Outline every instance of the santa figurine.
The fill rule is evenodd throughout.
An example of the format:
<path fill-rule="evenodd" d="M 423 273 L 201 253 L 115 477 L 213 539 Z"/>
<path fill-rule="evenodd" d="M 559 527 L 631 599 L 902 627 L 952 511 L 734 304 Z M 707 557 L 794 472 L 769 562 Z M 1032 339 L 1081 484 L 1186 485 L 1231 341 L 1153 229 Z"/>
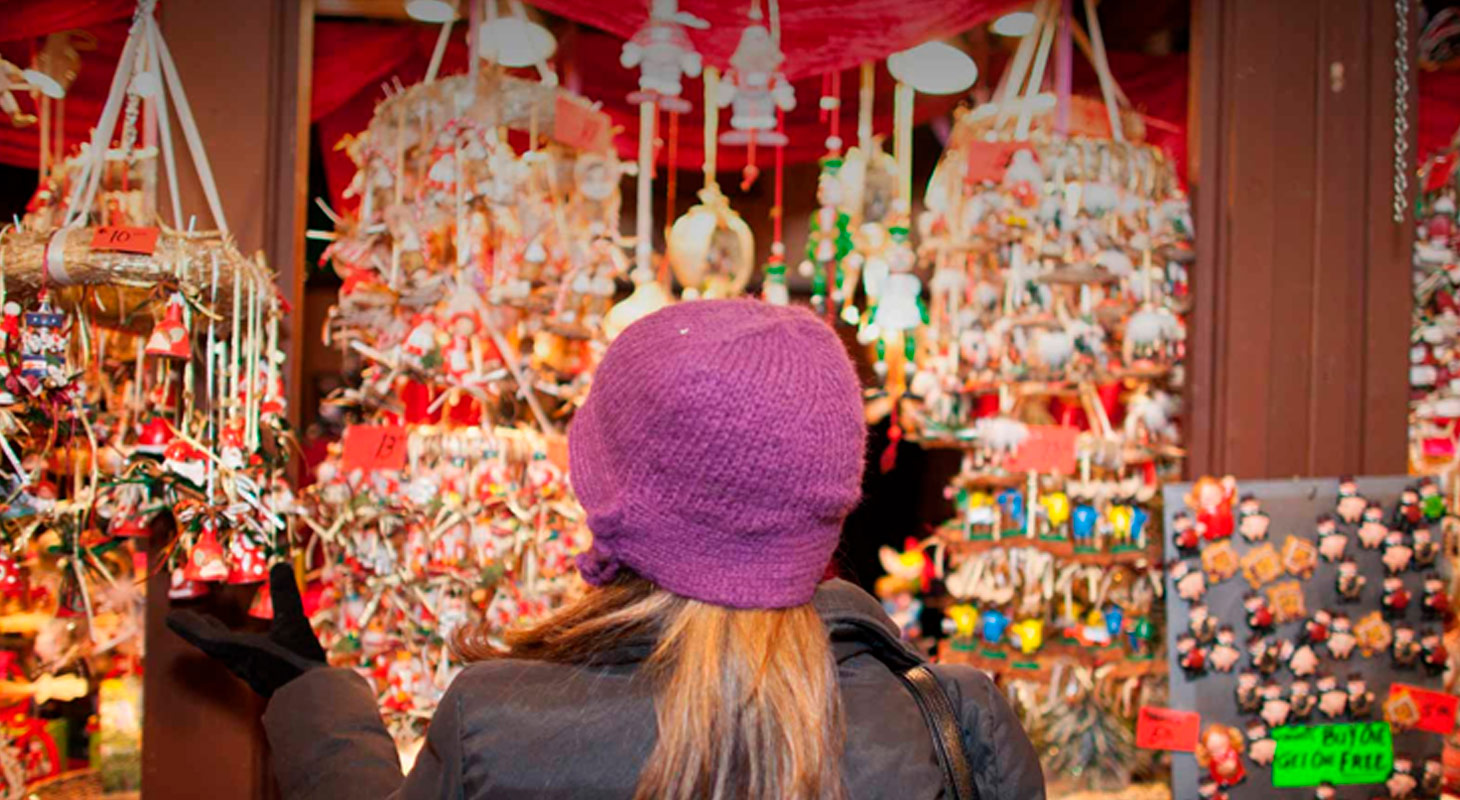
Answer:
<path fill-rule="evenodd" d="M 1348 696 L 1348 712 L 1351 719 L 1364 719 L 1370 716 L 1374 700 L 1374 693 L 1367 688 L 1366 681 L 1361 673 L 1355 672 L 1350 674 L 1346 688 Z"/>
<path fill-rule="evenodd" d="M 1413 550 L 1405 541 L 1405 534 L 1398 530 L 1392 530 L 1386 535 L 1382 559 L 1381 559 L 1389 575 L 1393 576 L 1405 572 L 1409 567 L 1413 554 Z"/>
<path fill-rule="evenodd" d="M 1357 644 L 1356 638 L 1352 631 L 1352 626 L 1349 616 L 1342 612 L 1338 612 L 1333 615 L 1333 620 L 1328 643 L 1329 655 L 1338 660 L 1348 660 Z"/>
<path fill-rule="evenodd" d="M 1382 607 L 1386 619 L 1399 619 L 1404 617 L 1411 599 L 1409 592 L 1400 578 L 1393 576 L 1385 578 L 1383 582 Z"/>
<path fill-rule="evenodd" d="M 1262 707 L 1262 694 L 1257 673 L 1250 670 L 1246 670 L 1238 675 L 1235 691 L 1236 704 L 1240 713 L 1247 714 L 1257 713 Z"/>
<path fill-rule="evenodd" d="M 1422 611 L 1424 619 L 1431 621 L 1446 621 L 1450 618 L 1451 604 L 1451 598 L 1446 590 L 1445 581 L 1437 574 L 1432 572 L 1426 574 L 1423 584 L 1424 597 L 1422 603 Z"/>
<path fill-rule="evenodd" d="M 1259 542 L 1267 539 L 1270 522 L 1269 514 L 1261 510 L 1259 501 L 1251 494 L 1241 496 L 1237 511 L 1237 527 L 1243 538 L 1250 542 Z"/>
<path fill-rule="evenodd" d="M 1178 661 L 1188 680 L 1200 677 L 1206 673 L 1207 654 L 1203 648 L 1199 647 L 1195 638 L 1189 634 L 1183 634 L 1178 637 L 1177 644 Z"/>
<path fill-rule="evenodd" d="M 1274 616 L 1264 596 L 1256 592 L 1249 592 L 1244 597 L 1243 604 L 1246 611 L 1247 626 L 1255 633 L 1262 634 L 1272 631 L 1275 622 Z"/>
<path fill-rule="evenodd" d="M 1199 551 L 1201 541 L 1200 536 L 1189 514 L 1183 511 L 1178 513 L 1173 517 L 1172 528 L 1173 542 L 1179 554 L 1183 556 L 1195 555 Z"/>
<path fill-rule="evenodd" d="M 1345 688 L 1339 686 L 1338 680 L 1335 676 L 1324 674 L 1317 678 L 1316 685 L 1319 701 L 1318 706 L 1320 711 L 1330 719 L 1336 719 L 1346 712 L 1349 695 Z"/>
<path fill-rule="evenodd" d="M 1372 503 L 1363 511 L 1362 520 L 1358 533 L 1361 546 L 1367 549 L 1378 549 L 1383 543 L 1389 531 L 1383 520 L 1383 509 L 1378 503 Z"/>
<path fill-rule="evenodd" d="M 1320 555 L 1329 562 L 1339 561 L 1343 557 L 1348 539 L 1347 535 L 1339 529 L 1336 520 L 1331 516 L 1326 514 L 1318 517 L 1315 530 L 1318 540 Z"/>
<path fill-rule="evenodd" d="M 1346 558 L 1340 564 L 1335 580 L 1335 587 L 1341 603 L 1353 603 L 1359 601 L 1364 587 L 1367 582 L 1367 577 L 1358 574 L 1357 562 L 1350 558 Z"/>
<path fill-rule="evenodd" d="M 1404 670 L 1413 669 L 1419 661 L 1421 653 L 1421 644 L 1416 640 L 1414 628 L 1406 623 L 1400 623 L 1394 627 L 1391 655 L 1394 668 Z"/>
<path fill-rule="evenodd" d="M 1310 717 L 1317 704 L 1318 698 L 1313 693 L 1307 679 L 1297 678 L 1291 684 L 1289 688 L 1289 701 L 1292 711 L 1292 716 L 1300 720 L 1305 720 Z"/>
<path fill-rule="evenodd" d="M 1440 548 L 1439 544 L 1433 540 L 1432 530 L 1426 526 L 1416 527 L 1412 534 L 1412 551 L 1413 567 L 1417 570 L 1424 570 L 1433 568 L 1438 556 Z"/>
<path fill-rule="evenodd" d="M 1421 650 L 1421 661 L 1427 673 L 1432 676 L 1438 676 L 1445 672 L 1448 665 L 1448 652 L 1439 633 L 1432 629 L 1428 629 L 1423 632 L 1420 640 Z"/>
<path fill-rule="evenodd" d="M 1419 491 L 1414 487 L 1407 487 L 1401 491 L 1389 523 L 1391 528 L 1408 533 L 1422 523 L 1424 517 L 1420 502 Z"/>
<path fill-rule="evenodd" d="M 1357 484 L 1352 476 L 1343 476 L 1340 480 L 1338 496 L 1335 509 L 1335 514 L 1346 523 L 1351 524 L 1357 523 L 1368 504 L 1367 500 L 1360 494 Z"/>

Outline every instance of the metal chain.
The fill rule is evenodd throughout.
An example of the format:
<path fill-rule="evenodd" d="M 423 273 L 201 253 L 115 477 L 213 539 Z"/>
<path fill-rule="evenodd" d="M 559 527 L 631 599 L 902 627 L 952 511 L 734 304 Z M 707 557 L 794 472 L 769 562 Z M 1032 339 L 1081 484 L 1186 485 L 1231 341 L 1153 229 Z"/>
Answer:
<path fill-rule="evenodd" d="M 1409 175 L 1409 93 L 1410 89 L 1409 72 L 1409 36 L 1410 0 L 1394 0 L 1395 22 L 1394 90 L 1395 94 L 1394 108 L 1393 221 L 1397 224 L 1405 221 L 1408 209 Z"/>

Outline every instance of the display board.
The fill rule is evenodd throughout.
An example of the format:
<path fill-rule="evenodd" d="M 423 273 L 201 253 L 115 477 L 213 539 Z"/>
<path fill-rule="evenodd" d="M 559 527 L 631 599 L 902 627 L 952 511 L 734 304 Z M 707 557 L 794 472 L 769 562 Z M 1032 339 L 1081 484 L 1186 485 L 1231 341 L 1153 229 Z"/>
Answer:
<path fill-rule="evenodd" d="M 1393 730 L 1390 765 L 1385 709 L 1392 683 L 1437 690 L 1441 679 L 1426 669 L 1420 646 L 1424 631 L 1440 631 L 1442 623 L 1425 616 L 1425 576 L 1444 570 L 1441 524 L 1418 515 L 1418 523 L 1397 524 L 1396 505 L 1412 477 L 1357 478 L 1357 496 L 1345 502 L 1350 522 L 1339 516 L 1339 479 L 1244 482 L 1234 488 L 1209 479 L 1164 487 L 1168 570 L 1166 599 L 1171 708 L 1198 712 L 1201 732 L 1197 753 L 1172 753 L 1174 798 L 1367 798 L 1389 794 L 1383 783 L 1407 765 L 1416 784 L 1410 797 L 1425 797 L 1425 768 L 1438 769 L 1443 737 L 1416 729 Z M 1386 560 L 1400 564 L 1405 546 L 1414 550 L 1415 534 L 1385 537 L 1373 524 L 1378 515 L 1386 529 L 1429 528 L 1436 554 L 1433 568 L 1411 563 L 1393 575 L 1411 597 L 1403 613 L 1384 617 Z M 1347 637 L 1333 637 L 1335 619 L 1346 614 L 1358 641 L 1381 645 L 1383 629 L 1370 618 L 1376 612 L 1390 627 L 1390 643 L 1369 653 L 1358 643 L 1345 661 L 1335 657 L 1331 644 L 1343 651 Z M 1213 752 L 1205 747 L 1213 725 L 1229 726 L 1241 735 L 1241 757 Z M 1396 669 L 1392 634 L 1406 624 L 1414 628 L 1415 665 Z M 1366 713 L 1352 713 L 1347 701 L 1352 678 L 1360 678 L 1373 698 Z M 1344 571 L 1367 579 L 1351 601 L 1341 599 L 1337 580 L 1345 558 L 1353 561 Z M 1264 622 L 1256 594 L 1275 617 L 1270 631 L 1260 641 L 1276 650 L 1253 646 L 1251 621 Z M 1231 515 L 1204 513 L 1192 492 L 1195 485 L 1228 506 Z M 1192 610 L 1202 604 L 1206 610 L 1209 643 L 1195 641 Z M 1246 775 L 1242 781 L 1224 787 L 1213 779 L 1212 762 Z M 1335 519 L 1325 545 L 1318 520 L 1327 514 Z M 1309 699 L 1293 694 L 1294 681 L 1306 681 Z M 1199 572 L 1207 585 L 1200 599 L 1194 598 Z M 1266 766 L 1251 758 L 1265 751 L 1274 758 Z M 1266 736 L 1250 736 L 1256 722 L 1265 726 Z M 1335 714 L 1339 692 L 1345 693 L 1344 712 Z M 1188 525 L 1192 531 L 1181 550 L 1177 542 Z M 1203 661 L 1204 675 L 1188 671 L 1197 660 Z M 1266 675 L 1254 665 L 1264 660 L 1273 669 Z M 1239 688 L 1248 700 L 1246 712 L 1239 708 Z M 1262 528 L 1266 515 L 1266 538 L 1248 537 Z M 1202 660 L 1190 657 L 1192 648 L 1204 649 Z M 1335 556 L 1340 537 L 1345 537 L 1343 554 Z M 1230 662 L 1230 672 L 1217 668 L 1222 661 Z M 1362 543 L 1384 540 L 1372 550 Z M 1315 613 L 1329 611 L 1328 623 Z M 1217 536 L 1228 525 L 1231 537 Z"/>

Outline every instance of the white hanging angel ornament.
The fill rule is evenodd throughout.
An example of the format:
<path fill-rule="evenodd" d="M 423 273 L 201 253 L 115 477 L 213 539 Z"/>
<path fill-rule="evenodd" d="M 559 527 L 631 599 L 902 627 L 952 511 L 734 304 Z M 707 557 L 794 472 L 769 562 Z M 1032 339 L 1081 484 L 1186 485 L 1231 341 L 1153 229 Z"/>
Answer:
<path fill-rule="evenodd" d="M 651 0 L 650 18 L 623 47 L 620 62 L 624 68 L 640 68 L 639 91 L 628 96 L 631 103 L 655 102 L 668 111 L 683 113 L 691 108 L 690 104 L 680 98 L 683 77 L 698 77 L 703 64 L 687 34 L 686 27 L 705 28 L 708 24 L 693 15 L 677 10 L 677 0 Z"/>

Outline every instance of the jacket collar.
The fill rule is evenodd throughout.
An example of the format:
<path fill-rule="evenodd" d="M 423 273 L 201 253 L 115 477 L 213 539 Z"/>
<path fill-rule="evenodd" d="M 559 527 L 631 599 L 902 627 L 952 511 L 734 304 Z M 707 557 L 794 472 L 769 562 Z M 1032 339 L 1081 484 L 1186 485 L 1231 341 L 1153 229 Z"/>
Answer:
<path fill-rule="evenodd" d="M 901 639 L 901 631 L 885 612 L 878 601 L 862 589 L 844 580 L 832 579 L 819 585 L 812 604 L 826 624 L 840 661 L 849 650 L 854 653 L 870 651 L 877 659 L 896 671 L 900 672 L 925 662 L 926 658 Z"/>

